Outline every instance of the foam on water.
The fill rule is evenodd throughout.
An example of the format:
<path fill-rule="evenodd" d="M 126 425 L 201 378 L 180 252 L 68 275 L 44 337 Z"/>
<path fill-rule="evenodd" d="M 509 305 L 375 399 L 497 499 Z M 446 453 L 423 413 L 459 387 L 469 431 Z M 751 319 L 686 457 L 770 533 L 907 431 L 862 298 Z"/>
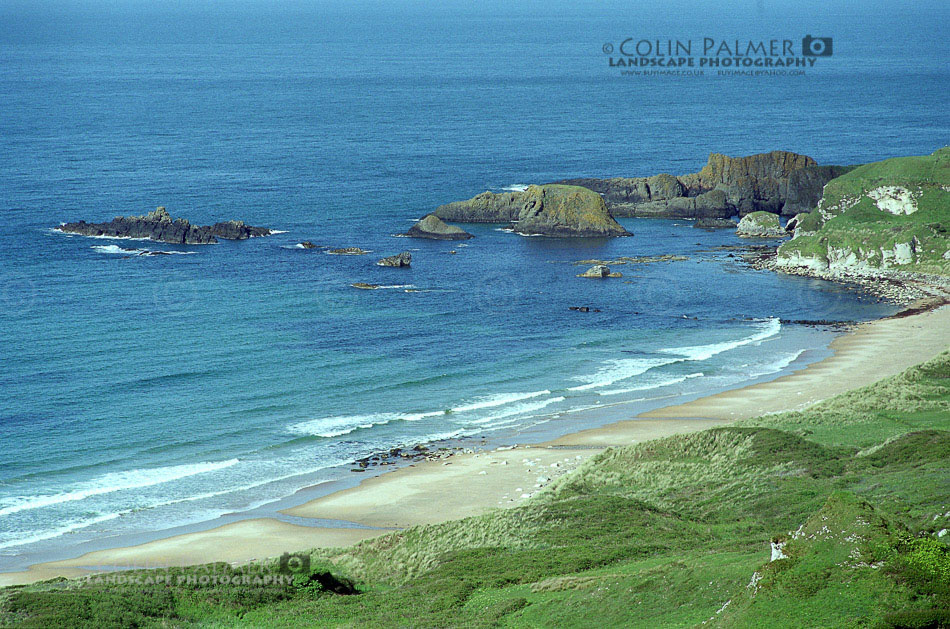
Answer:
<path fill-rule="evenodd" d="M 90 248 L 104 254 L 117 254 L 143 256 L 174 255 L 192 255 L 198 253 L 190 251 L 160 251 L 145 249 L 131 249 L 120 247 L 116 245 L 97 245 Z"/>
<path fill-rule="evenodd" d="M 497 420 L 526 414 L 541 410 L 552 404 L 559 402 L 564 401 L 564 397 L 559 396 L 535 402 L 530 402 L 516 405 L 510 408 L 483 418 L 473 421 L 474 424 L 485 424 Z"/>
<path fill-rule="evenodd" d="M 681 362 L 702 362 L 722 353 L 769 338 L 778 334 L 781 329 L 780 319 L 772 318 L 755 324 L 757 331 L 753 334 L 737 340 L 704 345 L 673 348 L 659 350 L 660 353 L 671 355 L 671 358 L 645 358 L 613 359 L 606 361 L 600 369 L 593 374 L 576 376 L 572 378 L 586 383 L 568 388 L 572 391 L 583 391 L 608 386 L 642 374 L 652 369 Z"/>
<path fill-rule="evenodd" d="M 735 341 L 729 341 L 704 345 L 665 349 L 660 351 L 666 353 L 679 355 L 690 361 L 703 361 L 724 352 L 767 339 L 776 335 L 781 331 L 781 321 L 777 318 L 771 318 L 757 324 L 757 332 L 751 335 Z"/>
<path fill-rule="evenodd" d="M 54 494 L 10 497 L 0 502 L 0 516 L 12 514 L 22 511 L 43 508 L 67 502 L 79 501 L 94 496 L 127 490 L 147 487 L 226 468 L 238 464 L 238 458 L 222 461 L 182 465 L 108 473 L 86 482 L 78 484 L 66 491 Z"/>
<path fill-rule="evenodd" d="M 661 380 L 640 386 L 627 388 L 598 391 L 598 395 L 604 396 L 608 396 L 655 389 L 681 383 L 691 379 L 704 376 L 704 372 L 697 372 L 688 375 Z"/>
<path fill-rule="evenodd" d="M 454 413 L 461 413 L 500 406 L 523 400 L 550 394 L 551 390 L 543 390 L 534 392 L 522 393 L 506 393 L 493 395 L 480 398 L 475 401 L 450 409 Z"/>
<path fill-rule="evenodd" d="M 394 413 L 374 413 L 374 414 L 338 416 L 314 419 L 288 426 L 287 430 L 293 433 L 305 435 L 310 435 L 329 438 L 345 435 L 360 429 L 364 429 L 387 424 L 405 418 L 405 416 Z"/>

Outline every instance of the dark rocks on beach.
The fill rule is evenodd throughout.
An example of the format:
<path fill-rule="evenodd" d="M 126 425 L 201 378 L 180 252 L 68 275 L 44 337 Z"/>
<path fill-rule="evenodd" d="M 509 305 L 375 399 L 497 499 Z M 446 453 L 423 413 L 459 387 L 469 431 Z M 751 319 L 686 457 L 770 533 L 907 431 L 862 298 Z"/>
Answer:
<path fill-rule="evenodd" d="M 609 237 L 630 235 L 610 214 L 603 198 L 591 190 L 579 186 L 550 184 L 542 186 L 530 186 L 524 191 L 500 193 L 485 192 L 470 199 L 439 206 L 434 213 L 440 219 L 459 222 L 488 223 L 510 223 L 518 233 L 529 235 L 540 235 L 558 237 Z"/>
<path fill-rule="evenodd" d="M 102 236 L 120 238 L 139 238 L 174 244 L 215 244 L 218 238 L 238 240 L 272 234 L 270 229 L 249 226 L 241 221 L 220 222 L 210 226 L 193 226 L 185 219 L 173 219 L 163 207 L 159 207 L 154 211 L 142 216 L 117 217 L 107 223 L 88 223 L 84 221 L 68 223 L 55 228 L 59 231 L 87 236 Z"/>
<path fill-rule="evenodd" d="M 819 166 L 809 157 L 785 151 L 773 152 L 735 158 L 716 153 L 710 154 L 707 163 L 699 172 L 677 176 L 666 174 L 643 177 L 602 179 L 587 178 L 564 180 L 559 183 L 583 186 L 601 194 L 612 214 L 619 217 L 712 218 L 728 218 L 737 214 L 741 216 L 754 211 L 765 211 L 790 215 L 816 207 L 824 184 L 851 168 L 838 166 Z"/>
<path fill-rule="evenodd" d="M 433 214 L 429 214 L 412 226 L 405 235 L 412 237 L 440 240 L 464 240 L 473 238 L 472 234 L 466 232 L 457 226 L 449 225 Z"/>
<path fill-rule="evenodd" d="M 392 267 L 409 267 L 411 264 L 411 252 L 405 251 L 396 255 L 387 257 L 382 259 L 377 262 L 377 266 Z"/>
<path fill-rule="evenodd" d="M 700 218 L 694 222 L 693 227 L 703 229 L 736 229 L 737 225 L 737 222 L 731 219 L 709 218 Z"/>

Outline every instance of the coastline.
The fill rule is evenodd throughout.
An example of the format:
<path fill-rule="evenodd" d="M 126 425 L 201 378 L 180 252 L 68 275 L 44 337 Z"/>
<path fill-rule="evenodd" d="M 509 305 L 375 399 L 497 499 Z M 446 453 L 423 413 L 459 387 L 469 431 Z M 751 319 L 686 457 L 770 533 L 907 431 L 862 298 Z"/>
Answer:
<path fill-rule="evenodd" d="M 535 445 L 504 446 L 476 453 L 456 454 L 445 460 L 423 461 L 363 480 L 357 486 L 335 492 L 280 512 L 293 517 L 347 520 L 369 528 L 334 528 L 303 526 L 269 518 L 242 520 L 207 530 L 185 533 L 133 546 L 97 550 L 72 559 L 33 564 L 27 570 L 0 574 L 0 586 L 22 584 L 61 576 L 76 577 L 108 569 L 172 566 L 220 561 L 240 563 L 314 547 L 344 546 L 400 528 L 460 518 L 518 505 L 552 481 L 607 447 L 625 445 L 726 424 L 735 420 L 802 407 L 876 381 L 934 357 L 950 345 L 950 307 L 943 300 L 903 311 L 891 317 L 864 323 L 831 342 L 832 355 L 788 375 L 629 417 L 619 417 L 611 424 L 579 431 Z"/>

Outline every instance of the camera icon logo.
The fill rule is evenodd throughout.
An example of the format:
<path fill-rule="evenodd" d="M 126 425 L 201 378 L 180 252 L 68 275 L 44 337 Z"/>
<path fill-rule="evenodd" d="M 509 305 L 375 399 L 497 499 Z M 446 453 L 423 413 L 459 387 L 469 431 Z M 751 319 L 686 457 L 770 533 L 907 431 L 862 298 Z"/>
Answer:
<path fill-rule="evenodd" d="M 306 553 L 288 553 L 284 552 L 279 559 L 279 572 L 286 575 L 309 574 L 310 568 L 310 555 Z"/>
<path fill-rule="evenodd" d="M 828 37 L 813 37 L 807 34 L 802 41 L 802 54 L 807 56 L 824 57 L 831 56 L 833 52 L 832 38 Z"/>

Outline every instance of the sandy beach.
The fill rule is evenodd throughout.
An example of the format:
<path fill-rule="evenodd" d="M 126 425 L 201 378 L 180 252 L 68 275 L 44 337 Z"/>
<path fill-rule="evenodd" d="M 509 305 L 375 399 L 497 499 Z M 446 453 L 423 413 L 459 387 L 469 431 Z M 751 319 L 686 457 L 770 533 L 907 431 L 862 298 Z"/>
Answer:
<path fill-rule="evenodd" d="M 26 571 L 0 574 L 0 586 L 31 582 L 58 576 L 77 576 L 96 571 L 96 566 L 135 567 L 195 564 L 215 561 L 242 562 L 314 547 L 344 546 L 400 528 L 455 519 L 517 505 L 606 447 L 626 445 L 680 433 L 700 430 L 737 420 L 769 413 L 797 409 L 900 372 L 933 357 L 950 347 L 950 305 L 934 310 L 865 323 L 832 342 L 833 355 L 790 375 L 632 417 L 624 417 L 620 406 L 616 423 L 582 431 L 541 444 L 509 446 L 472 454 L 459 454 L 442 461 L 425 461 L 365 480 L 359 485 L 284 511 L 291 516 L 352 521 L 378 529 L 304 527 L 272 519 L 245 520 L 200 532 L 188 533 L 135 546 L 97 551 L 72 559 L 35 565 Z"/>

